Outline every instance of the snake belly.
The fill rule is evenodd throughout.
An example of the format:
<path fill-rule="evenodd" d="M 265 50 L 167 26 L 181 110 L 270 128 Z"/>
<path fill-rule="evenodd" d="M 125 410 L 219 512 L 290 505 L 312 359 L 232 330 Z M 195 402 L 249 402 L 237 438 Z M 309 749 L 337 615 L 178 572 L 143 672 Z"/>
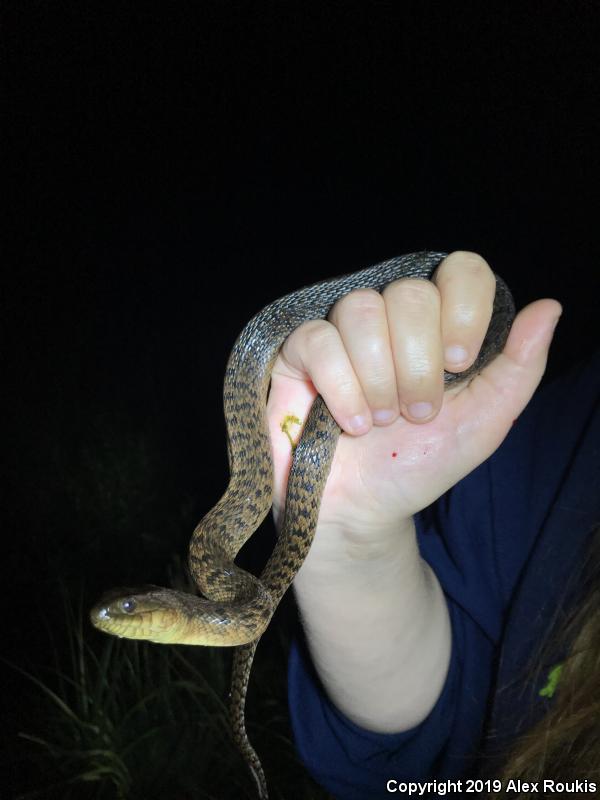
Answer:
<path fill-rule="evenodd" d="M 234 560 L 239 550 L 257 529 L 271 508 L 273 495 L 273 469 L 266 415 L 266 404 L 271 371 L 284 340 L 303 322 L 326 317 L 333 304 L 353 289 L 370 288 L 380 291 L 388 284 L 400 278 L 429 278 L 447 253 L 439 252 L 420 252 L 397 257 L 368 268 L 302 288 L 279 299 L 264 308 L 246 325 L 235 343 L 227 365 L 224 384 L 224 411 L 226 420 L 230 479 L 226 492 L 193 531 L 189 551 L 189 567 L 202 597 L 156 587 L 113 590 L 92 609 L 91 618 L 95 627 L 115 635 L 159 642 L 198 645 L 239 646 L 234 654 L 230 708 L 233 736 L 255 779 L 260 800 L 268 797 L 264 772 L 245 732 L 244 705 L 251 665 L 256 647 L 276 608 L 308 553 L 315 532 L 322 493 L 325 487 L 340 430 L 320 397 L 313 404 L 295 452 L 289 478 L 282 532 L 259 579 L 236 566 Z M 479 355 L 470 369 L 459 374 L 444 373 L 445 386 L 471 378 L 487 364 L 504 346 L 515 311 L 512 295 L 498 275 L 492 318 Z"/>

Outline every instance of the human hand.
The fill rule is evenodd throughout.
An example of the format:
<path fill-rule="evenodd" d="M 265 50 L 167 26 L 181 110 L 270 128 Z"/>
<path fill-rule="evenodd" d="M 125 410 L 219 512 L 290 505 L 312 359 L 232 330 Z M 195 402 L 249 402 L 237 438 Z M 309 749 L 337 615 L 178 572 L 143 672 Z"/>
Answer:
<path fill-rule="evenodd" d="M 304 323 L 286 341 L 273 370 L 268 413 L 275 468 L 274 510 L 276 521 L 281 517 L 291 456 L 290 442 L 281 429 L 282 420 L 292 415 L 303 421 L 317 392 L 322 395 L 342 431 L 322 501 L 318 529 L 309 558 L 315 558 L 338 537 L 330 536 L 332 529 L 354 544 L 394 537 L 404 522 L 441 495 L 493 453 L 531 397 L 543 375 L 554 326 L 562 310 L 556 300 L 544 299 L 530 304 L 517 315 L 503 352 L 470 382 L 443 389 L 443 369 L 454 372 L 465 371 L 476 358 L 491 317 L 495 285 L 494 274 L 482 257 L 459 250 L 442 261 L 431 281 L 404 278 L 389 285 L 381 295 L 371 290 L 356 290 L 334 305 L 328 319 Z M 459 347 L 467 351 L 461 359 Z"/>

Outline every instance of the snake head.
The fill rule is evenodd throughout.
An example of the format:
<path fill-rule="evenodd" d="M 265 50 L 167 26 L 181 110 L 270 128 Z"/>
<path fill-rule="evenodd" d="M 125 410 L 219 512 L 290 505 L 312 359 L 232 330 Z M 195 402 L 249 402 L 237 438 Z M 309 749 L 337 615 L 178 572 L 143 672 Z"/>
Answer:
<path fill-rule="evenodd" d="M 179 604 L 173 596 L 179 593 L 153 585 L 135 588 L 118 588 L 105 593 L 90 611 L 90 620 L 97 629 L 120 638 L 141 639 L 161 643 L 173 642 L 172 636 L 178 628 Z"/>

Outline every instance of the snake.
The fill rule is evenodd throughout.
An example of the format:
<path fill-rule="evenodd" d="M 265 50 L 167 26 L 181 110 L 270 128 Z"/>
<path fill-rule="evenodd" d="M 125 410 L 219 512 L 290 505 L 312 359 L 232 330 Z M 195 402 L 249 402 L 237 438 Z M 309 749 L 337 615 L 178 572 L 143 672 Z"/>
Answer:
<path fill-rule="evenodd" d="M 271 510 L 273 495 L 273 467 L 266 412 L 271 371 L 285 338 L 306 321 L 326 318 L 332 306 L 350 291 L 367 288 L 382 291 L 389 283 L 402 278 L 428 279 L 448 253 L 427 251 L 399 256 L 364 269 L 303 287 L 270 303 L 250 320 L 234 343 L 226 368 L 223 395 L 230 477 L 225 493 L 194 529 L 189 546 L 189 568 L 200 594 L 196 595 L 151 585 L 135 589 L 114 589 L 104 595 L 89 613 L 94 627 L 116 636 L 160 643 L 235 647 L 229 701 L 230 722 L 234 741 L 253 775 L 259 800 L 268 800 L 267 784 L 261 761 L 248 739 L 245 724 L 246 693 L 257 644 L 308 553 L 316 529 L 321 500 L 341 430 L 319 394 L 315 399 L 293 451 L 281 531 L 259 578 L 234 564 L 236 555 Z M 456 374 L 444 372 L 444 387 L 472 378 L 503 349 L 515 312 L 512 296 L 504 281 L 496 274 L 496 288 L 490 325 L 477 358 L 469 370 Z"/>

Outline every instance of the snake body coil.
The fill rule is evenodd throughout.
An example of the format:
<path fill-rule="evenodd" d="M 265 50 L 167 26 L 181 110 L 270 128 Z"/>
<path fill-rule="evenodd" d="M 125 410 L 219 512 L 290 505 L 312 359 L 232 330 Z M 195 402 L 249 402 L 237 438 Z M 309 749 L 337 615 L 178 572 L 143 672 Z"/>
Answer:
<path fill-rule="evenodd" d="M 222 646 L 240 645 L 234 655 L 230 709 L 234 737 L 255 778 L 260 798 L 267 798 L 266 782 L 259 760 L 245 735 L 244 706 L 250 670 L 256 646 L 274 611 L 308 553 L 316 527 L 321 499 L 340 431 L 320 397 L 313 404 L 295 453 L 289 478 L 282 532 L 259 580 L 233 564 L 238 551 L 258 527 L 272 506 L 273 470 L 265 408 L 272 367 L 285 338 L 303 322 L 326 317 L 333 304 L 350 291 L 360 288 L 382 289 L 397 278 L 429 278 L 446 253 L 426 252 L 398 257 L 363 270 L 302 288 L 269 304 L 250 321 L 237 339 L 228 361 L 224 385 L 224 408 L 227 426 L 230 481 L 225 494 L 197 525 L 190 542 L 189 557 L 190 569 L 203 598 L 153 586 L 135 590 L 112 590 L 91 611 L 93 625 L 114 635 L 157 642 Z M 514 313 L 514 304 L 507 286 L 497 277 L 493 316 L 477 360 L 469 370 L 457 375 L 445 373 L 445 385 L 464 380 L 479 371 L 503 348 Z"/>

